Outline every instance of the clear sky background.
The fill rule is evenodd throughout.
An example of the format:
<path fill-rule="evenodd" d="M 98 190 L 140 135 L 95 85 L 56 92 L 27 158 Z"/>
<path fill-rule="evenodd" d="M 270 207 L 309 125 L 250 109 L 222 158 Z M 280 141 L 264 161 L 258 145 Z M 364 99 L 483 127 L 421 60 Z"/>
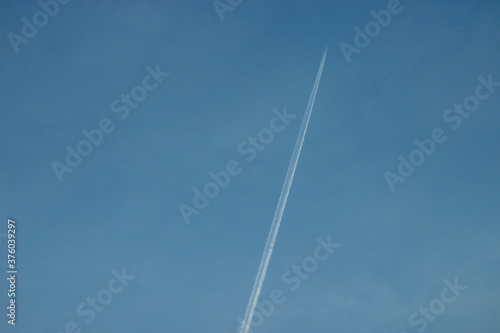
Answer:
<path fill-rule="evenodd" d="M 363 28 L 372 18 L 369 11 L 386 9 L 388 1 L 244 1 L 220 20 L 211 1 L 74 1 L 60 7 L 59 12 L 15 53 L 7 35 L 10 31 L 20 35 L 23 15 L 30 19 L 40 8 L 36 1 L 4 1 L 0 6 L 0 81 L 0 157 L 0 232 L 5 233 L 8 216 L 18 221 L 18 319 L 16 327 L 6 324 L 7 282 L 0 282 L 1 330 L 6 332 L 61 333 L 68 322 L 75 321 L 84 332 L 237 332 L 237 317 L 244 313 L 292 151 L 324 47 L 330 47 L 315 106 L 262 295 L 267 300 L 272 289 L 283 289 L 287 298 L 254 332 L 324 332 L 365 333 L 418 332 L 408 321 L 411 314 L 440 296 L 446 280 L 457 280 L 468 288 L 426 328 L 426 332 L 497 332 L 500 326 L 499 157 L 500 87 L 455 131 L 443 119 L 444 111 L 474 93 L 480 75 L 500 81 L 500 2 L 493 0 L 401 1 L 402 11 L 348 64 L 338 44 L 353 43 L 355 26 Z M 429 138 L 436 127 L 444 129 L 448 139 L 392 193 L 384 177 L 385 171 L 397 172 L 399 154 L 407 157 L 416 147 L 413 140 Z M 231 159 L 239 162 L 242 170 L 187 226 L 178 209 L 180 203 L 192 205 L 193 191 L 210 181 L 209 171 L 221 171 Z M 54 160 L 64 164 L 66 144 L 74 148 L 84 137 L 80 131 L 95 129 L 103 118 L 111 119 L 116 128 L 60 183 L 50 165 Z M 142 82 L 147 66 L 156 67 L 171 74 L 123 121 L 109 109 L 112 102 Z M 74 310 L 89 297 L 94 297 L 122 267 L 136 278 L 87 324 Z M 313 254 L 319 236 L 342 245 L 293 292 L 282 279 L 283 273 Z M 249 163 L 237 150 L 239 144 L 269 125 L 274 108 L 298 115 Z M 0 237 L 1 271 L 6 271 L 6 240 Z"/>

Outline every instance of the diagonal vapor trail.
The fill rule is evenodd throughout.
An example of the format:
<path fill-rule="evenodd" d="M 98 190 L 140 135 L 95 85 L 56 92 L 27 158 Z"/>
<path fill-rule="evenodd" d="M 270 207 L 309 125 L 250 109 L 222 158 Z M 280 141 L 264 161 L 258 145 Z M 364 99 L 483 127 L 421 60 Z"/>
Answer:
<path fill-rule="evenodd" d="M 292 155 L 285 179 L 279 199 L 273 219 L 271 227 L 256 277 L 245 313 L 240 329 L 239 333 L 248 333 L 255 310 L 261 291 L 275 243 L 290 190 L 301 151 L 318 89 L 328 49 L 325 48 L 305 113 Z"/>

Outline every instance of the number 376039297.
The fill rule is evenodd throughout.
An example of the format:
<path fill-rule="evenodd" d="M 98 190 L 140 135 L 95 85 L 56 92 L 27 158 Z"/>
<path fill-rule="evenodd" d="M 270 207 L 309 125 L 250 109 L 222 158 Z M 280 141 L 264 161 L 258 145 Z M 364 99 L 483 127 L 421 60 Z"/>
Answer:
<path fill-rule="evenodd" d="M 8 222 L 8 232 L 7 236 L 8 240 L 7 239 L 8 245 L 8 265 L 11 270 L 15 269 L 16 265 L 16 259 L 15 255 L 16 251 L 16 225 L 14 220 L 9 219 Z"/>

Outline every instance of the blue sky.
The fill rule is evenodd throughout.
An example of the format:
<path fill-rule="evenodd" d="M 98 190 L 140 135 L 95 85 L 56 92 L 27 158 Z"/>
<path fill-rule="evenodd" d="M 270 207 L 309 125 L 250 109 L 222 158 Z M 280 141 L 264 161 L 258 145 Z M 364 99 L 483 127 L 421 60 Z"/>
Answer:
<path fill-rule="evenodd" d="M 500 9 L 498 1 L 401 1 L 402 11 L 348 63 L 338 45 L 343 42 L 353 44 L 355 26 L 362 28 L 373 19 L 369 12 L 387 8 L 387 1 L 293 1 L 274 3 L 245 0 L 220 20 L 211 1 L 121 1 L 73 2 L 60 6 L 59 12 L 15 53 L 7 34 L 21 34 L 23 16 L 31 19 L 40 8 L 35 0 L 0 4 L 1 60 L 0 175 L 2 221 L 0 231 L 5 233 L 8 216 L 18 222 L 18 321 L 15 327 L 8 325 L 2 309 L 1 331 L 61 333 L 72 320 L 85 332 L 237 332 L 237 316 L 243 316 L 296 138 L 324 47 L 330 48 L 319 91 L 263 292 L 265 298 L 274 289 L 286 290 L 287 299 L 254 332 L 418 332 L 408 321 L 413 312 L 439 298 L 445 281 L 457 279 L 468 288 L 426 328 L 426 332 L 498 332 L 500 255 L 497 199 L 499 194 L 498 162 L 500 87 L 455 131 L 443 119 L 443 113 L 475 92 L 479 75 L 499 81 Z M 180 203 L 192 204 L 193 190 L 210 182 L 209 171 L 222 171 L 230 160 L 239 161 L 242 171 L 186 225 L 178 209 Z M 81 131 L 95 129 L 103 117 L 111 120 L 116 128 L 60 183 L 50 165 L 54 160 L 64 164 L 67 145 L 74 148 L 84 138 Z M 392 193 L 384 177 L 385 171 L 397 172 L 399 154 L 407 158 L 416 147 L 414 140 L 429 138 L 434 128 L 443 128 L 448 138 Z M 123 121 L 109 108 L 113 101 L 142 83 L 147 66 L 171 73 Z M 313 254 L 318 238 L 329 236 L 341 246 L 292 292 L 282 280 L 283 273 Z M 238 151 L 238 145 L 268 126 L 274 109 L 284 109 L 297 116 L 249 163 Z M 80 304 L 100 292 L 123 266 L 135 278 L 88 324 L 75 311 Z M 1 284 L 0 304 L 7 306 L 6 281 Z M 0 237 L 0 253 L 6 258 L 6 240 Z"/>

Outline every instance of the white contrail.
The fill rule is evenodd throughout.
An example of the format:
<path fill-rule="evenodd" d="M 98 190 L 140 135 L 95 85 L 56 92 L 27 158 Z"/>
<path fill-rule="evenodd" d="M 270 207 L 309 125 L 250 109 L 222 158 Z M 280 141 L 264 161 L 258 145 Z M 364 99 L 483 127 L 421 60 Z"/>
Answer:
<path fill-rule="evenodd" d="M 290 190 L 306 133 L 316 96 L 327 53 L 327 48 L 325 48 L 316 78 L 312 90 L 306 110 L 296 142 L 287 172 L 283 186 L 272 222 L 271 228 L 268 236 L 263 254 L 245 313 L 240 329 L 240 333 L 248 333 L 255 310 L 261 291 L 268 267 L 275 243 Z"/>

